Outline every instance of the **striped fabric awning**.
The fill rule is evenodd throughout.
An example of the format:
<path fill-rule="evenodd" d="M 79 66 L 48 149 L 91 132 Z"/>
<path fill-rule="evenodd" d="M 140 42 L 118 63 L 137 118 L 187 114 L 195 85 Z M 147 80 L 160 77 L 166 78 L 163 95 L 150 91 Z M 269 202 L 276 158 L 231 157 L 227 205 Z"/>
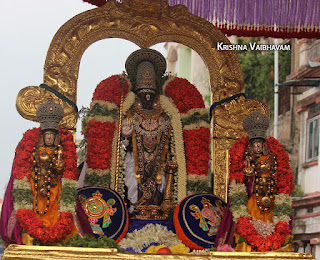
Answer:
<path fill-rule="evenodd" d="M 170 5 L 182 4 L 187 6 L 190 12 L 203 18 L 211 22 L 226 34 L 239 36 L 258 37 L 258 36 L 280 38 L 320 38 L 320 0 L 192 0 L 169 0 Z"/>
<path fill-rule="evenodd" d="M 293 38 L 320 38 L 320 0 L 168 0 L 170 6 L 181 4 L 187 6 L 190 12 L 211 22 L 228 36 L 235 35 L 245 37 L 257 37 L 261 36 L 265 37 L 282 38 L 286 39 Z M 82 0 L 97 6 L 103 6 L 108 0 Z M 131 0 L 116 0 L 119 2 Z"/>

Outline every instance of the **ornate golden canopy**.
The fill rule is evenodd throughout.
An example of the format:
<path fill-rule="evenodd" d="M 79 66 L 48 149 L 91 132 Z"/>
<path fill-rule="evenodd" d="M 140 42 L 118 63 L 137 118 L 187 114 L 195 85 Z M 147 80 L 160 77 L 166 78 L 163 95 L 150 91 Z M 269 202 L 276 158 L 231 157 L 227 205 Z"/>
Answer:
<path fill-rule="evenodd" d="M 55 35 L 48 50 L 44 68 L 44 77 L 43 82 L 64 95 L 76 104 L 77 98 L 77 83 L 80 61 L 85 50 L 92 44 L 100 40 L 110 38 L 120 38 L 128 40 L 136 44 L 142 48 L 146 48 L 161 42 L 176 42 L 188 46 L 194 50 L 202 57 L 209 71 L 212 96 L 212 101 L 216 102 L 244 91 L 240 64 L 235 51 L 217 51 L 217 43 L 231 44 L 226 36 L 209 22 L 190 13 L 186 7 L 182 5 L 170 7 L 167 0 L 123 0 L 123 3 L 119 3 L 114 0 L 109 0 L 104 6 L 84 12 L 74 17 L 63 25 Z M 245 134 L 242 128 L 242 119 L 252 110 L 257 110 L 269 114 L 267 107 L 261 102 L 241 98 L 221 105 L 213 111 L 212 129 L 213 137 L 213 151 L 214 191 L 216 195 L 225 198 L 225 191 L 227 183 L 227 151 L 236 140 Z M 66 112 L 60 126 L 75 131 L 77 116 L 72 106 L 62 101 L 44 89 L 36 86 L 24 88 L 19 92 L 16 105 L 19 113 L 26 119 L 36 121 L 36 110 L 39 104 L 44 103 L 51 95 L 55 101 L 61 104 Z"/>

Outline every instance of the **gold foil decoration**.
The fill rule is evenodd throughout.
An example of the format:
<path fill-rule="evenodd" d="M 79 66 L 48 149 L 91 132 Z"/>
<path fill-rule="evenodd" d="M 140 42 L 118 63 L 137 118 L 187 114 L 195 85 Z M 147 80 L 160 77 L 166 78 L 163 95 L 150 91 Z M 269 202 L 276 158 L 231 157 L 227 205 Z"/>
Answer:
<path fill-rule="evenodd" d="M 257 111 L 263 113 L 269 116 L 269 109 L 263 102 L 256 100 L 248 100 L 243 97 L 240 97 L 236 99 L 222 104 L 216 107 L 212 112 L 212 123 L 213 141 L 212 158 L 214 162 L 213 168 L 214 176 L 214 185 L 213 190 L 214 194 L 220 197 L 226 201 L 227 199 L 228 180 L 229 172 L 229 151 L 234 143 L 240 138 L 246 136 L 247 134 L 241 125 L 243 120 L 250 112 Z"/>
<path fill-rule="evenodd" d="M 211 23 L 190 13 L 186 6 L 180 5 L 170 7 L 167 0 L 132 0 L 121 3 L 114 1 L 108 1 L 104 6 L 84 12 L 72 18 L 61 27 L 55 35 L 48 50 L 44 68 L 43 82 L 61 93 L 76 103 L 77 83 L 80 61 L 85 50 L 92 44 L 100 40 L 110 38 L 119 38 L 128 40 L 143 48 L 147 48 L 157 43 L 170 41 L 183 44 L 198 52 L 208 67 L 214 102 L 243 91 L 243 82 L 240 65 L 235 51 L 217 51 L 217 44 L 222 41 L 225 45 L 230 43 L 226 36 Z M 17 109 L 24 118 L 35 121 L 36 105 L 47 101 L 47 94 L 43 95 L 44 91 L 33 87 L 18 94 L 17 103 Z M 75 129 L 76 125 L 76 115 L 74 109 L 65 102 L 59 102 L 65 110 L 65 116 L 60 125 L 62 128 Z"/>
<path fill-rule="evenodd" d="M 168 259 L 175 260 L 173 259 L 190 260 L 216 260 L 220 259 L 231 260 L 236 260 L 240 259 L 243 260 L 247 259 L 258 260 L 279 260 L 283 259 L 294 260 L 305 260 L 307 259 L 314 260 L 311 254 L 301 253 L 277 252 L 252 252 L 248 253 L 240 252 L 209 252 L 209 255 L 192 255 L 188 254 L 180 255 L 163 255 L 140 253 L 142 254 L 124 253 L 120 253 L 115 249 L 94 248 L 72 247 L 41 246 L 40 246 L 11 245 L 5 250 L 2 260 L 20 259 L 19 260 L 23 259 L 42 260 L 49 259 L 53 260 L 58 259 L 72 260 L 77 259 L 77 260 L 92 259 L 102 259 L 119 260 L 123 259 L 138 260 L 154 260 L 161 259 L 163 260 Z"/>
<path fill-rule="evenodd" d="M 131 41 L 142 48 L 146 48 L 161 42 L 176 42 L 190 47 L 200 55 L 208 68 L 212 95 L 212 102 L 216 102 L 244 91 L 243 78 L 239 61 L 235 51 L 217 51 L 217 43 L 230 44 L 230 42 L 224 34 L 211 23 L 190 13 L 185 5 L 168 6 L 168 0 L 131 0 L 121 3 L 114 1 L 109 1 L 101 7 L 84 12 L 72 18 L 61 27 L 55 35 L 48 50 L 44 68 L 43 82 L 61 93 L 76 103 L 78 73 L 82 55 L 90 45 L 100 40 L 110 38 L 119 38 Z M 238 100 L 232 101 L 217 107 L 213 112 L 212 129 L 213 147 L 212 158 L 215 175 L 214 194 L 225 198 L 226 181 L 225 150 L 231 148 L 232 142 L 246 134 L 242 128 L 242 121 L 245 115 L 254 109 L 267 113 L 268 110 L 265 105 L 258 101 L 252 101 L 239 98 Z M 59 126 L 65 128 L 76 129 L 76 114 L 72 106 L 60 100 L 53 94 L 38 87 L 27 87 L 20 91 L 17 98 L 17 109 L 22 116 L 29 120 L 37 121 L 35 114 L 38 105 L 48 100 L 48 96 L 52 95 L 55 102 L 59 102 L 65 110 L 65 115 Z"/>

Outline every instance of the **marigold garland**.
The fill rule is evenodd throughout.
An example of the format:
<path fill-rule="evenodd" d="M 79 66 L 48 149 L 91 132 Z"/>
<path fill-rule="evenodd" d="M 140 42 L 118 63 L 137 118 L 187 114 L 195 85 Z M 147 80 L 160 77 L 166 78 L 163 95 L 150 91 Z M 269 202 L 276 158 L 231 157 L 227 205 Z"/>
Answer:
<path fill-rule="evenodd" d="M 243 216 L 238 217 L 236 221 L 237 233 L 244 238 L 247 243 L 254 249 L 258 251 L 264 251 L 277 250 L 284 244 L 286 237 L 291 231 L 287 222 L 283 221 L 277 221 L 274 232 L 265 238 L 257 232 L 253 225 L 251 216 L 241 215 Z M 291 195 L 294 187 L 293 182 L 293 178 L 289 162 L 289 156 L 284 150 L 282 145 L 275 138 L 271 137 L 265 140 L 270 151 L 275 157 L 278 164 L 277 171 L 278 184 L 277 185 L 279 194 L 285 198 Z M 235 181 L 239 183 L 243 183 L 245 178 L 243 170 L 244 166 L 244 161 L 245 149 L 249 141 L 248 136 L 240 139 L 235 143 L 230 152 L 230 182 Z M 230 188 L 230 195 L 237 194 L 236 189 L 239 189 L 235 183 Z M 234 210 L 231 204 L 230 211 Z M 274 218 L 279 217 L 274 214 Z M 238 216 L 238 212 L 234 212 Z"/>
<path fill-rule="evenodd" d="M 73 221 L 71 212 L 74 212 L 76 196 L 64 196 L 66 201 L 63 201 L 63 208 L 70 212 L 60 212 L 59 220 L 53 225 L 49 227 L 43 227 L 43 221 L 37 218 L 35 214 L 30 208 L 32 208 L 32 201 L 30 201 L 30 205 L 24 205 L 23 203 L 19 203 L 20 194 L 16 194 L 15 201 L 16 217 L 22 227 L 33 237 L 44 243 L 60 241 L 62 239 L 72 231 Z M 13 191 L 15 190 L 21 193 L 29 193 L 32 197 L 32 192 L 29 185 L 25 185 L 25 189 L 21 188 L 21 182 L 26 180 L 29 184 L 31 173 L 31 156 L 33 149 L 37 144 L 41 136 L 41 132 L 40 128 L 34 128 L 26 131 L 16 149 L 15 158 L 13 164 L 13 176 L 16 181 L 14 182 Z M 59 133 L 63 151 L 63 158 L 65 165 L 61 181 L 63 183 L 67 183 L 66 189 L 68 189 L 70 195 L 70 189 L 75 189 L 74 185 L 79 175 L 77 163 L 76 147 L 74 143 L 72 134 L 66 129 L 59 128 Z M 64 185 L 62 185 L 62 193 L 64 193 Z"/>

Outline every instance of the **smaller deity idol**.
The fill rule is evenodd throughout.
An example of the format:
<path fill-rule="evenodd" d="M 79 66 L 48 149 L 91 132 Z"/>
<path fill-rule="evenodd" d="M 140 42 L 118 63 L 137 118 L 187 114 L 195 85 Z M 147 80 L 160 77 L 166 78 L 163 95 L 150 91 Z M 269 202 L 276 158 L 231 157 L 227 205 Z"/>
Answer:
<path fill-rule="evenodd" d="M 289 226 L 291 211 L 292 201 L 290 196 L 293 188 L 292 180 L 293 180 L 289 162 L 289 157 L 277 140 L 271 137 L 267 139 L 266 134 L 269 124 L 269 120 L 266 115 L 258 112 L 253 112 L 246 117 L 243 122 L 243 128 L 248 132 L 248 137 L 239 139 L 230 152 L 230 177 L 228 207 L 218 232 L 216 246 L 222 245 L 226 243 L 234 245 L 236 251 L 292 251 L 292 244 L 290 243 L 291 233 Z"/>
<path fill-rule="evenodd" d="M 5 196 L 0 223 L 1 235 L 6 245 L 11 243 L 31 245 L 35 244 L 46 245 L 54 245 L 66 240 L 71 235 L 84 232 L 91 233 L 88 221 L 83 217 L 84 213 L 77 210 L 78 217 L 76 214 L 76 195 L 78 172 L 76 161 L 76 148 L 74 143 L 72 134 L 67 130 L 59 129 L 59 123 L 63 117 L 64 113 L 62 107 L 51 100 L 50 100 L 38 107 L 36 115 L 40 123 L 41 128 L 34 128 L 26 132 L 16 149 L 16 153 L 13 165 L 11 178 Z M 80 217 L 83 226 L 76 225 Z"/>
<path fill-rule="evenodd" d="M 268 118 L 263 114 L 255 112 L 257 113 L 252 113 L 244 119 L 243 124 L 244 129 L 248 132 L 249 138 L 249 142 L 246 148 L 244 164 L 245 162 L 244 173 L 249 183 L 253 177 L 254 180 L 252 194 L 248 202 L 249 212 L 252 216 L 257 214 L 256 218 L 266 222 L 267 221 L 272 222 L 272 212 L 270 209 L 274 200 L 274 195 L 277 194 L 277 178 L 276 173 L 277 167 L 277 163 L 273 154 L 271 154 L 265 141 L 265 134 L 269 124 Z"/>
<path fill-rule="evenodd" d="M 51 213 L 55 210 L 57 216 L 59 215 L 57 205 L 55 205 L 58 198 L 60 186 L 60 181 L 64 167 L 64 162 L 62 157 L 63 153 L 63 149 L 61 145 L 60 137 L 58 131 L 58 125 L 63 116 L 64 112 L 61 106 L 52 101 L 48 101 L 37 108 L 37 115 L 41 128 L 41 135 L 40 140 L 34 148 L 31 156 L 32 164 L 30 181 L 33 192 L 33 203 L 37 214 L 41 215 L 43 220 L 47 220 L 50 225 L 50 217 L 45 217 L 49 210 Z"/>

